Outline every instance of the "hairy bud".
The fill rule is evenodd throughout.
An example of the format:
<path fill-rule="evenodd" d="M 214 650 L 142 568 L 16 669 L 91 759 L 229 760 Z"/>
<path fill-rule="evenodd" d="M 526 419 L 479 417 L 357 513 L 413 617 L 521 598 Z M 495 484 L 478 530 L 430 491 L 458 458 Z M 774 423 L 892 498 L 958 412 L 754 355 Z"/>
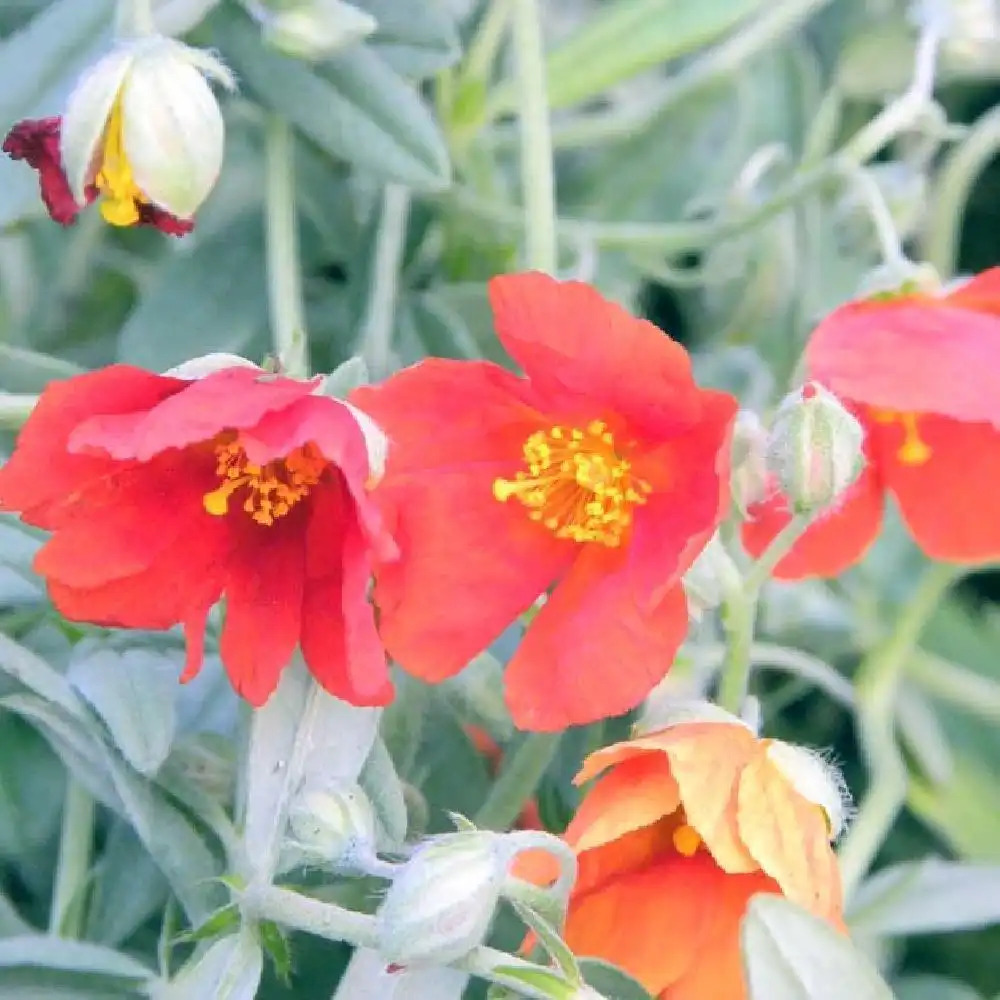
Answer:
<path fill-rule="evenodd" d="M 833 394 L 817 383 L 810 382 L 784 399 L 774 420 L 767 453 L 768 469 L 796 513 L 809 513 L 830 506 L 855 480 L 862 470 L 864 433 L 860 423 Z"/>
<path fill-rule="evenodd" d="M 305 855 L 341 866 L 348 866 L 374 856 L 375 834 L 375 819 L 370 803 L 361 788 L 352 784 L 340 787 L 307 791 L 295 800 L 289 813 L 289 827 L 297 846 Z"/>

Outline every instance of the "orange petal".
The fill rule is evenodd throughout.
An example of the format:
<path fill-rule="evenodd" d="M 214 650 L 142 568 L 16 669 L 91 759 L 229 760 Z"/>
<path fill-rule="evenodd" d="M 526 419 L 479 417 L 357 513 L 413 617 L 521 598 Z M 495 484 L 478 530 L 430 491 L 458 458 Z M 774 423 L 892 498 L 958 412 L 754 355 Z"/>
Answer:
<path fill-rule="evenodd" d="M 780 770 L 767 756 L 767 741 L 758 744 L 758 751 L 741 773 L 738 794 L 738 819 L 739 833 L 744 845 L 763 870 L 775 880 L 789 899 L 828 919 L 838 916 L 841 906 L 841 888 L 838 864 L 830 844 L 827 820 L 822 808 L 799 794 Z"/>

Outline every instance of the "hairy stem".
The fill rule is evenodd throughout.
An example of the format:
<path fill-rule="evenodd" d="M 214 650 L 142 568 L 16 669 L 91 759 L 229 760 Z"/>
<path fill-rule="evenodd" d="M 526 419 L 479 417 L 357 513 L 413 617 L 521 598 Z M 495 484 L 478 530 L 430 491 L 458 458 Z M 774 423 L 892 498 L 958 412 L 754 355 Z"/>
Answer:
<path fill-rule="evenodd" d="M 49 921 L 49 934 L 75 939 L 82 931 L 84 911 L 82 897 L 89 875 L 94 829 L 95 803 L 89 793 L 70 776 L 68 780 L 64 805 L 57 865 Z"/>
<path fill-rule="evenodd" d="M 542 777 L 555 756 L 559 746 L 561 733 L 531 733 L 526 736 L 520 745 L 507 759 L 485 802 L 473 818 L 476 826 L 483 829 L 502 830 L 509 828 L 536 792 Z"/>

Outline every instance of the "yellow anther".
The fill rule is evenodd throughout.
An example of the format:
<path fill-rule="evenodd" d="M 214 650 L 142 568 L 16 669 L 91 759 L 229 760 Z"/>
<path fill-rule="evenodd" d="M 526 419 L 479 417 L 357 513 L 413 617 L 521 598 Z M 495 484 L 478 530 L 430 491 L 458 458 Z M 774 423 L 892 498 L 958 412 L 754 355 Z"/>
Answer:
<path fill-rule="evenodd" d="M 517 472 L 513 479 L 496 479 L 493 484 L 493 495 L 500 503 L 515 498 L 528 508 L 529 519 L 542 524 L 561 538 L 579 542 L 596 542 L 611 547 L 618 546 L 632 521 L 631 507 L 645 503 L 651 488 L 648 483 L 631 475 L 631 465 L 616 450 L 614 437 L 603 421 L 590 421 L 586 429 L 554 427 L 531 434 L 522 447 L 527 471 Z"/>
<path fill-rule="evenodd" d="M 702 842 L 701 837 L 694 828 L 685 823 L 675 829 L 672 835 L 672 842 L 678 853 L 685 857 L 691 857 L 695 854 Z"/>
<path fill-rule="evenodd" d="M 124 148 L 122 107 L 120 96 L 114 103 L 106 126 L 102 152 L 95 180 L 95 184 L 103 196 L 100 205 L 101 214 L 108 223 L 118 226 L 132 226 L 139 220 L 139 206 L 148 202 L 135 182 L 132 170 Z"/>
<path fill-rule="evenodd" d="M 932 449 L 920 436 L 918 424 L 919 417 L 917 413 L 876 408 L 872 408 L 871 413 L 872 419 L 878 423 L 887 424 L 897 423 L 901 424 L 904 434 L 903 440 L 896 453 L 898 460 L 906 465 L 918 466 L 927 462 L 931 457 Z"/>
<path fill-rule="evenodd" d="M 244 488 L 248 491 L 240 507 L 257 523 L 268 526 L 289 513 L 293 507 L 308 495 L 312 486 L 318 483 L 328 463 L 313 445 L 308 444 L 296 449 L 284 458 L 262 466 L 247 462 L 243 448 L 233 439 L 225 439 L 215 446 L 216 473 L 222 481 L 218 488 L 204 495 L 203 504 L 206 511 L 215 517 L 228 514 L 230 501 L 236 492 Z"/>

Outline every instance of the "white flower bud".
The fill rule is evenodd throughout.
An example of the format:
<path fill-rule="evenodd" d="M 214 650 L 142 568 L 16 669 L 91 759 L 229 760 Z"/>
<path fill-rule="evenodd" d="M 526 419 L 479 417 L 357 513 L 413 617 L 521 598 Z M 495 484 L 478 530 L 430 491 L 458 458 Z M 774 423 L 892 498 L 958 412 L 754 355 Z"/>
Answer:
<path fill-rule="evenodd" d="M 774 420 L 767 454 L 768 468 L 796 513 L 807 513 L 828 507 L 856 480 L 863 467 L 864 432 L 860 423 L 833 394 L 817 383 L 810 382 L 784 399 Z"/>
<path fill-rule="evenodd" d="M 697 620 L 707 611 L 719 606 L 729 592 L 740 586 L 741 576 L 735 563 L 716 532 L 683 576 L 682 582 L 687 600 L 690 617 Z"/>
<path fill-rule="evenodd" d="M 798 793 L 805 799 L 819 806 L 827 818 L 831 840 L 836 839 L 843 830 L 849 816 L 851 804 L 850 796 L 840 772 L 817 752 L 778 740 L 769 742 L 767 757 L 780 771 Z"/>
<path fill-rule="evenodd" d="M 731 458 L 731 494 L 736 507 L 744 516 L 751 505 L 765 497 L 768 479 L 766 456 L 768 435 L 758 415 L 751 410 L 740 410 L 734 423 Z"/>
<path fill-rule="evenodd" d="M 298 796 L 292 804 L 289 814 L 289 827 L 296 846 L 307 856 L 337 865 L 349 867 L 359 862 L 363 863 L 374 857 L 375 833 L 375 817 L 371 806 L 360 786 L 346 784 L 340 787 L 306 791 Z"/>
<path fill-rule="evenodd" d="M 139 206 L 149 204 L 183 220 L 190 218 L 208 195 L 220 172 L 223 157 L 224 127 L 220 109 L 205 76 L 231 88 L 234 82 L 228 70 L 211 55 L 160 35 L 124 41 L 84 72 L 69 98 L 62 121 L 61 156 L 71 191 L 78 204 L 85 204 L 94 186 L 102 196 L 101 211 L 107 221 L 117 225 L 133 225 L 139 218 Z"/>
<path fill-rule="evenodd" d="M 391 962 L 405 966 L 443 965 L 457 960 L 482 943 L 488 932 L 498 902 L 506 871 L 507 859 L 500 837 L 488 831 L 468 830 L 436 837 L 419 846 L 392 883 L 377 916 L 379 951 Z"/>
<path fill-rule="evenodd" d="M 377 29 L 377 21 L 370 14 L 343 0 L 294 0 L 290 4 L 288 0 L 272 10 L 266 2 L 249 3 L 248 8 L 261 25 L 264 41 L 289 55 L 308 60 L 319 60 L 372 34 Z"/>

